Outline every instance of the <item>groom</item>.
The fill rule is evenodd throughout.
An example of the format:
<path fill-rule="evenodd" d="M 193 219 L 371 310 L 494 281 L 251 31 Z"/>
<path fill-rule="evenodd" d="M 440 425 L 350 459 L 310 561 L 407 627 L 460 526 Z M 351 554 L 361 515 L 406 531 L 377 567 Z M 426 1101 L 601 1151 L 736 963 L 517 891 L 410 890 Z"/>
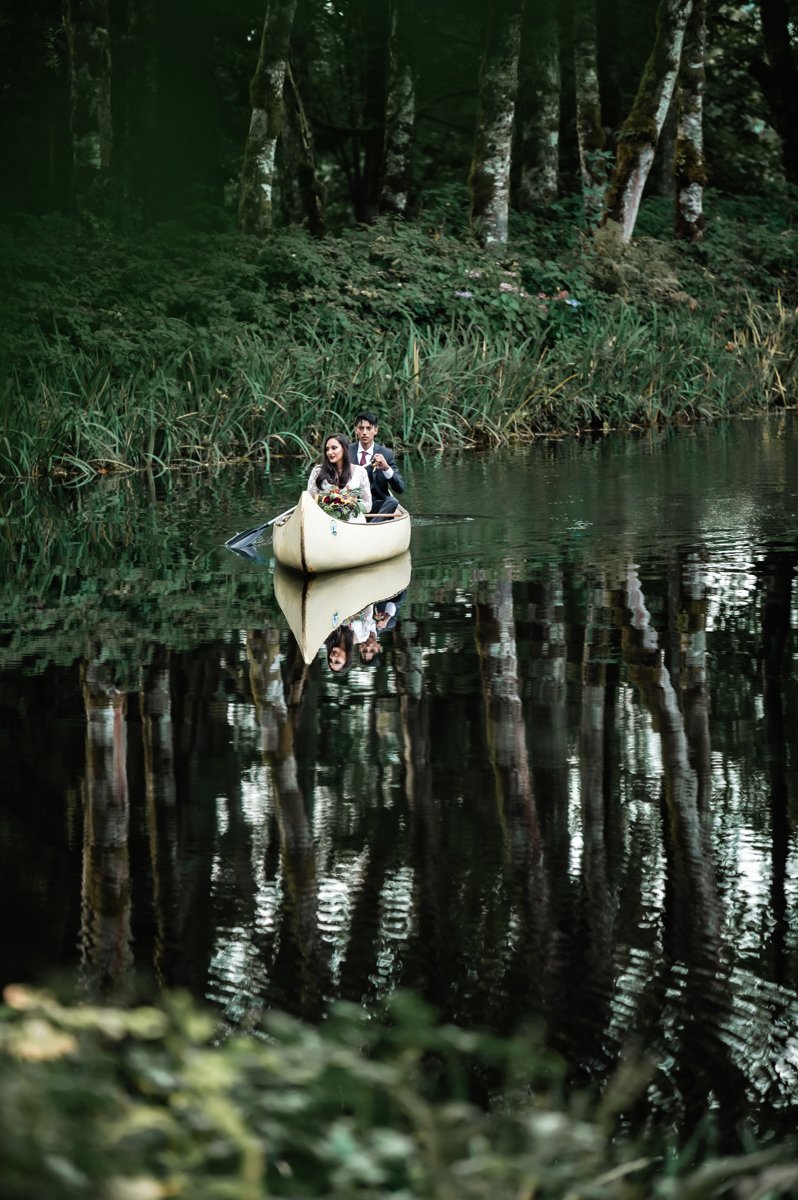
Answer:
<path fill-rule="evenodd" d="M 378 430 L 377 416 L 372 412 L 362 411 L 355 417 L 356 441 L 350 443 L 349 451 L 352 462 L 366 467 L 371 487 L 372 501 L 371 513 L 379 513 L 383 517 L 390 516 L 398 507 L 398 501 L 390 494 L 391 490 L 399 495 L 405 490 L 405 483 L 397 467 L 392 451 L 375 440 Z"/>

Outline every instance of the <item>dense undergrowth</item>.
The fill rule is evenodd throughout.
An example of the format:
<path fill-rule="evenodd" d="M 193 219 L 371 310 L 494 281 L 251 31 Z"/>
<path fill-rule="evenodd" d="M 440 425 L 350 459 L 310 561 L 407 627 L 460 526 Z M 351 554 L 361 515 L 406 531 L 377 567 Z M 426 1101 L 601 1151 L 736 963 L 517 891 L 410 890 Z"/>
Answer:
<path fill-rule="evenodd" d="M 599 1103 L 564 1095 L 562 1065 L 531 1036 L 501 1040 L 438 1024 L 431 1012 L 410 996 L 397 995 L 381 1021 L 355 1006 L 337 1006 L 319 1027 L 272 1012 L 253 1033 L 221 1036 L 212 1019 L 178 996 L 159 1008 L 119 1009 L 63 1006 L 48 995 L 9 986 L 0 1015 L 0 1185 L 7 1200 L 89 1198 L 137 1200 L 190 1196 L 191 1200 L 261 1200 L 262 1196 L 442 1200 L 590 1197 L 596 1200 L 701 1200 L 733 1194 L 739 1200 L 794 1194 L 798 1173 L 786 1146 L 720 1158 L 709 1125 L 681 1146 L 666 1133 L 630 1132 L 622 1113 L 647 1086 L 649 1072 L 640 1064 L 623 1067 Z"/>
<path fill-rule="evenodd" d="M 358 407 L 377 408 L 386 441 L 414 448 L 489 446 L 536 437 L 713 418 L 792 404 L 795 394 L 798 237 L 781 206 L 715 197 L 707 239 L 701 248 L 679 247 L 670 238 L 668 205 L 652 199 L 642 211 L 639 239 L 626 249 L 610 227 L 589 240 L 580 231 L 576 213 L 566 204 L 535 217 L 517 218 L 509 247 L 481 252 L 447 215 L 464 207 L 445 203 L 417 224 L 380 223 L 319 241 L 294 228 L 277 231 L 263 243 L 218 230 L 200 233 L 171 224 L 125 236 L 100 229 L 79 232 L 62 217 L 32 220 L 0 231 L 5 277 L 0 295 L 0 353 L 7 367 L 0 388 L 0 477 L 51 474 L 85 479 L 98 471 L 214 465 L 287 453 L 315 454 L 326 430 L 349 427 Z"/>

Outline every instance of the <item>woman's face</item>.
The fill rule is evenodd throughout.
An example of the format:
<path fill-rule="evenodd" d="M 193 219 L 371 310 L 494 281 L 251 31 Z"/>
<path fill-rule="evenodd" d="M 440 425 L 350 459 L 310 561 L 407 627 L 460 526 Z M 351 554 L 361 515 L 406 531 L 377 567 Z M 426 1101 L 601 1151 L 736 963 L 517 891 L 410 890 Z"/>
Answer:
<path fill-rule="evenodd" d="M 342 444 L 336 438 L 331 438 L 326 442 L 325 449 L 325 453 L 328 461 L 340 471 L 344 458 L 344 452 Z"/>
<path fill-rule="evenodd" d="M 347 654 L 343 647 L 335 646 L 329 650 L 328 657 L 328 663 L 331 670 L 337 672 L 341 670 L 346 666 Z"/>

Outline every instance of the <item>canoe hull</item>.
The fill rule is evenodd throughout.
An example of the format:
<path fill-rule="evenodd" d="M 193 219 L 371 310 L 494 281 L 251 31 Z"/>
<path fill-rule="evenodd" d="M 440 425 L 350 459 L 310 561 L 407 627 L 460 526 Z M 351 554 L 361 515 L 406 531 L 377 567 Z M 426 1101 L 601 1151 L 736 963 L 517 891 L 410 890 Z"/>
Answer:
<path fill-rule="evenodd" d="M 393 597 L 408 587 L 411 576 L 411 555 L 407 552 L 384 562 L 368 566 L 360 570 L 351 570 L 301 578 L 294 572 L 279 565 L 275 569 L 273 581 L 275 597 L 298 644 L 305 663 L 311 663 L 329 634 L 350 617 L 371 603 Z"/>
<path fill-rule="evenodd" d="M 279 563 L 303 574 L 311 575 L 354 568 L 388 560 L 406 552 L 410 544 L 411 526 L 409 513 L 400 507 L 397 516 L 383 522 L 359 524 L 337 520 L 322 511 L 308 492 L 304 490 L 295 509 L 273 525 L 272 549 Z"/>

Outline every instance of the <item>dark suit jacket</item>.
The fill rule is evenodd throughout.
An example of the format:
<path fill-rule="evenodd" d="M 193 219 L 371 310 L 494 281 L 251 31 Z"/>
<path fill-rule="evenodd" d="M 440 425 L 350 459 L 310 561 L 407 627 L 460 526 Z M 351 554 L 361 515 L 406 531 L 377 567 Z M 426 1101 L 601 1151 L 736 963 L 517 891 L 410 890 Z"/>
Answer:
<path fill-rule="evenodd" d="M 373 452 L 384 456 L 388 464 L 393 470 L 393 474 L 390 479 L 386 480 L 384 472 L 374 468 L 372 462 L 368 465 L 367 469 L 372 495 L 372 511 L 376 510 L 388 497 L 391 491 L 400 494 L 405 490 L 405 483 L 397 468 L 393 453 L 390 449 L 378 443 L 374 443 Z M 359 451 L 359 443 L 355 441 L 350 444 L 349 450 L 350 462 L 357 464 Z"/>
<path fill-rule="evenodd" d="M 388 621 L 380 632 L 383 633 L 392 630 L 396 625 L 398 620 L 400 608 L 406 598 L 408 589 L 405 589 L 393 597 L 389 598 L 396 605 L 396 610 L 393 616 L 390 617 Z M 386 612 L 386 606 L 389 600 L 382 600 L 374 603 L 374 613 Z"/>

